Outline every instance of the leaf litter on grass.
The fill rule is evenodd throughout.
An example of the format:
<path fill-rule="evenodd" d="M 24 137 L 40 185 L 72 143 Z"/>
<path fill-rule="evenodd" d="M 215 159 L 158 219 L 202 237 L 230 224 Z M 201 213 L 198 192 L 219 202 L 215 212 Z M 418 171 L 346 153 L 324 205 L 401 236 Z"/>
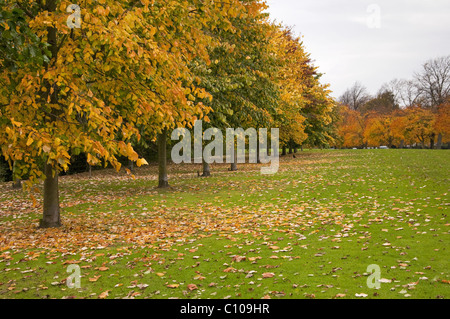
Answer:
<path fill-rule="evenodd" d="M 317 271 L 302 280 L 316 281 L 315 286 L 300 282 L 290 286 L 293 290 L 290 294 L 281 289 L 265 291 L 260 283 L 233 283 L 238 291 L 246 286 L 255 286 L 260 296 L 282 297 L 295 295 L 295 290 L 302 289 L 303 297 L 320 296 L 321 291 L 330 291 L 330 297 L 345 298 L 353 295 L 336 289 L 336 281 L 341 280 L 338 269 L 372 263 L 364 258 L 377 259 L 393 272 L 406 271 L 406 278 L 427 275 L 432 278 L 438 276 L 441 284 L 448 279 L 448 273 L 430 273 L 433 268 L 409 271 L 417 263 L 405 258 L 395 263 L 379 258 L 407 254 L 410 246 L 420 245 L 420 237 L 426 237 L 430 243 L 439 243 L 440 238 L 448 241 L 448 220 L 436 213 L 444 212 L 447 190 L 436 194 L 426 202 L 400 193 L 385 197 L 381 189 L 386 185 L 396 185 L 398 178 L 383 179 L 360 172 L 358 178 L 351 170 L 359 165 L 356 159 L 348 161 L 344 153 L 321 153 L 304 162 L 305 166 L 298 170 L 299 160 L 288 160 L 284 162 L 279 176 L 266 180 L 250 171 L 237 180 L 233 174 L 231 192 L 226 178 L 216 183 L 205 181 L 193 188 L 204 197 L 197 202 L 183 201 L 190 192 L 176 190 L 163 196 L 154 191 L 146 191 L 128 201 L 119 197 L 125 192 L 122 187 L 99 196 L 100 200 L 86 205 L 86 200 L 76 204 L 75 196 L 67 207 L 69 214 L 63 214 L 63 227 L 56 229 L 37 229 L 36 209 L 25 205 L 25 211 L 4 211 L 2 216 L 17 216 L 2 220 L 0 227 L 0 262 L 8 263 L 13 255 L 25 253 L 24 262 L 46 260 L 45 265 L 50 266 L 60 260 L 61 265 L 78 262 L 87 271 L 92 263 L 99 273 L 90 273 L 89 281 L 95 284 L 102 281 L 134 251 L 151 251 L 150 255 L 139 257 L 135 262 L 127 261 L 126 267 L 133 270 L 133 263 L 144 261 L 147 266 L 145 272 L 151 274 L 156 266 L 161 267 L 168 262 L 163 256 L 168 252 L 186 244 L 192 245 L 210 237 L 230 241 L 230 254 L 221 275 L 192 277 L 224 281 L 222 285 L 214 285 L 209 288 L 227 286 L 226 281 L 235 281 L 242 272 L 245 279 L 263 278 L 274 281 L 274 286 L 286 279 L 280 277 L 291 262 L 298 260 L 298 270 L 320 263 Z M 192 265 L 192 270 L 202 266 L 212 257 L 197 253 L 201 246 L 176 256 L 172 264 L 185 263 L 189 254 L 196 263 Z M 176 291 L 184 281 L 167 282 L 167 274 L 159 272 L 163 286 Z M 202 293 L 204 287 L 185 280 L 186 294 Z M 364 284 L 363 270 L 352 269 L 352 278 Z M 371 296 L 368 289 L 363 290 L 355 286 L 353 297 Z M 396 290 L 400 284 L 393 276 L 382 282 Z M 7 197 L 8 207 L 21 206 L 22 197 L 14 204 L 14 196 Z M 250 242 L 253 252 L 242 253 L 240 247 L 244 245 L 242 241 Z M 107 287 L 97 295 L 107 298 L 113 293 L 112 287 Z M 117 251 L 100 264 L 105 257 L 99 251 Z M 9 276 L 18 271 L 10 266 L 2 271 Z M 254 264 L 266 267 L 263 271 L 245 268 Z M 147 294 L 135 291 L 125 295 L 132 298 Z M 408 286 L 409 292 L 399 296 L 410 295 L 416 286 Z M 418 189 L 413 187 L 407 190 L 417 196 Z M 158 205 L 151 206 L 155 196 L 159 196 Z M 432 249 L 446 249 L 443 242 Z M 331 270 L 325 271 L 328 262 L 334 264 Z M 10 283 L 7 291 L 14 291 L 16 286 Z M 163 296 L 165 292 L 158 294 L 153 290 L 152 296 Z M 406 241 L 406 235 L 419 239 Z M 117 289 L 122 289 L 123 283 L 116 283 Z M 336 265 L 336 259 L 341 260 L 343 265 Z M 356 264 L 344 266 L 350 260 Z M 338 166 L 343 159 L 347 165 Z M 356 256 L 353 247 L 360 252 Z M 125 182 L 120 178 L 117 185 Z"/>

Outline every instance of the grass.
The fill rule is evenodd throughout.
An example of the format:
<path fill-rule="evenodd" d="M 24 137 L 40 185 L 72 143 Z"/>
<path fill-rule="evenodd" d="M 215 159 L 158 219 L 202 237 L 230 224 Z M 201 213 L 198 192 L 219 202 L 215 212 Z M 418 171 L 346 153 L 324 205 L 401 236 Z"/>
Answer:
<path fill-rule="evenodd" d="M 169 168 L 171 190 L 155 189 L 157 167 L 153 165 L 137 170 L 135 179 L 107 171 L 95 171 L 91 180 L 84 174 L 61 177 L 62 229 L 37 229 L 42 207 L 41 199 L 33 206 L 28 193 L 11 191 L 10 184 L 1 184 L 0 207 L 0 298 L 304 298 L 356 298 L 360 296 L 377 299 L 414 298 L 426 299 L 449 298 L 449 228 L 448 205 L 450 152 L 442 151 L 412 150 L 363 150 L 323 151 L 313 150 L 282 158 L 279 174 L 271 176 L 260 175 L 258 164 L 240 165 L 238 172 L 228 172 L 226 165 L 213 165 L 211 178 L 197 178 L 198 165 L 174 165 Z M 72 264 L 80 266 L 81 288 L 71 288 L 66 286 L 67 267 Z M 369 288 L 367 282 L 374 282 L 370 265 L 378 265 L 382 280 L 380 289 Z"/>

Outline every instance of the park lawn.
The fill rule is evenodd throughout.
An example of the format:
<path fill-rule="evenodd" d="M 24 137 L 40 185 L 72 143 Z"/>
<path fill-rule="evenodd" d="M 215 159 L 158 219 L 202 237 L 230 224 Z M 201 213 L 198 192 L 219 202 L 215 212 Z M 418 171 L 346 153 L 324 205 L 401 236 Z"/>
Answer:
<path fill-rule="evenodd" d="M 135 170 L 135 178 L 109 171 L 95 171 L 91 179 L 85 174 L 60 177 L 63 228 L 56 229 L 37 229 L 42 207 L 39 187 L 33 191 L 37 202 L 33 204 L 29 193 L 12 191 L 9 184 L 0 184 L 0 298 L 296 298 L 449 298 L 449 202 L 450 152 L 421 150 L 312 150 L 281 158 L 280 172 L 271 176 L 260 175 L 260 165 L 252 164 L 240 165 L 238 172 L 227 172 L 227 165 L 213 165 L 211 178 L 197 178 L 198 165 L 171 165 L 169 170 L 171 190 L 156 190 L 157 167 L 153 165 Z M 69 288 L 66 284 L 68 266 L 80 269 L 81 288 Z M 377 290 L 367 284 L 373 282 L 372 265 L 380 269 L 381 287 Z"/>

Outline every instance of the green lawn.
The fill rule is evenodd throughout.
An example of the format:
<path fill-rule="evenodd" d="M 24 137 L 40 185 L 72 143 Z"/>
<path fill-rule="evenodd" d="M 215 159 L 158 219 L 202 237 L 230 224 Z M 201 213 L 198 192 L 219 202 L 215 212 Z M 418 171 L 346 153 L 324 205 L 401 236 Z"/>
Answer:
<path fill-rule="evenodd" d="M 260 165 L 240 165 L 238 172 L 227 172 L 227 165 L 213 165 L 211 179 L 197 178 L 198 165 L 169 166 L 171 190 L 156 190 L 156 165 L 136 170 L 135 179 L 108 171 L 95 171 L 91 179 L 85 174 L 61 177 L 62 228 L 58 229 L 37 229 L 43 203 L 38 188 L 34 207 L 28 193 L 13 191 L 10 184 L 0 184 L 0 298 L 280 298 L 449 298 L 449 204 L 450 152 L 422 150 L 336 150 L 332 151 L 309 151 L 282 158 L 279 173 L 272 176 L 260 175 Z M 80 267 L 81 288 L 70 288 L 66 285 L 67 267 L 72 264 Z M 378 265 L 383 280 L 379 289 L 368 288 L 367 281 L 373 281 L 368 265 Z"/>

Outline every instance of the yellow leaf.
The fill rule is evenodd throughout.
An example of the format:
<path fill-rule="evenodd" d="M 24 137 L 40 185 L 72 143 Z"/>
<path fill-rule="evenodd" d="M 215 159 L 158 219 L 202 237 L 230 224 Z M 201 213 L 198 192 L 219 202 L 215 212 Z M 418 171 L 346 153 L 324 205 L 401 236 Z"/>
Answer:
<path fill-rule="evenodd" d="M 136 161 L 136 165 L 139 167 L 143 165 L 148 165 L 148 163 L 144 158 L 140 158 L 142 159 L 139 159 Z"/>
<path fill-rule="evenodd" d="M 27 141 L 26 145 L 29 146 L 33 143 L 34 139 L 33 141 L 33 138 L 30 137 Z"/>

